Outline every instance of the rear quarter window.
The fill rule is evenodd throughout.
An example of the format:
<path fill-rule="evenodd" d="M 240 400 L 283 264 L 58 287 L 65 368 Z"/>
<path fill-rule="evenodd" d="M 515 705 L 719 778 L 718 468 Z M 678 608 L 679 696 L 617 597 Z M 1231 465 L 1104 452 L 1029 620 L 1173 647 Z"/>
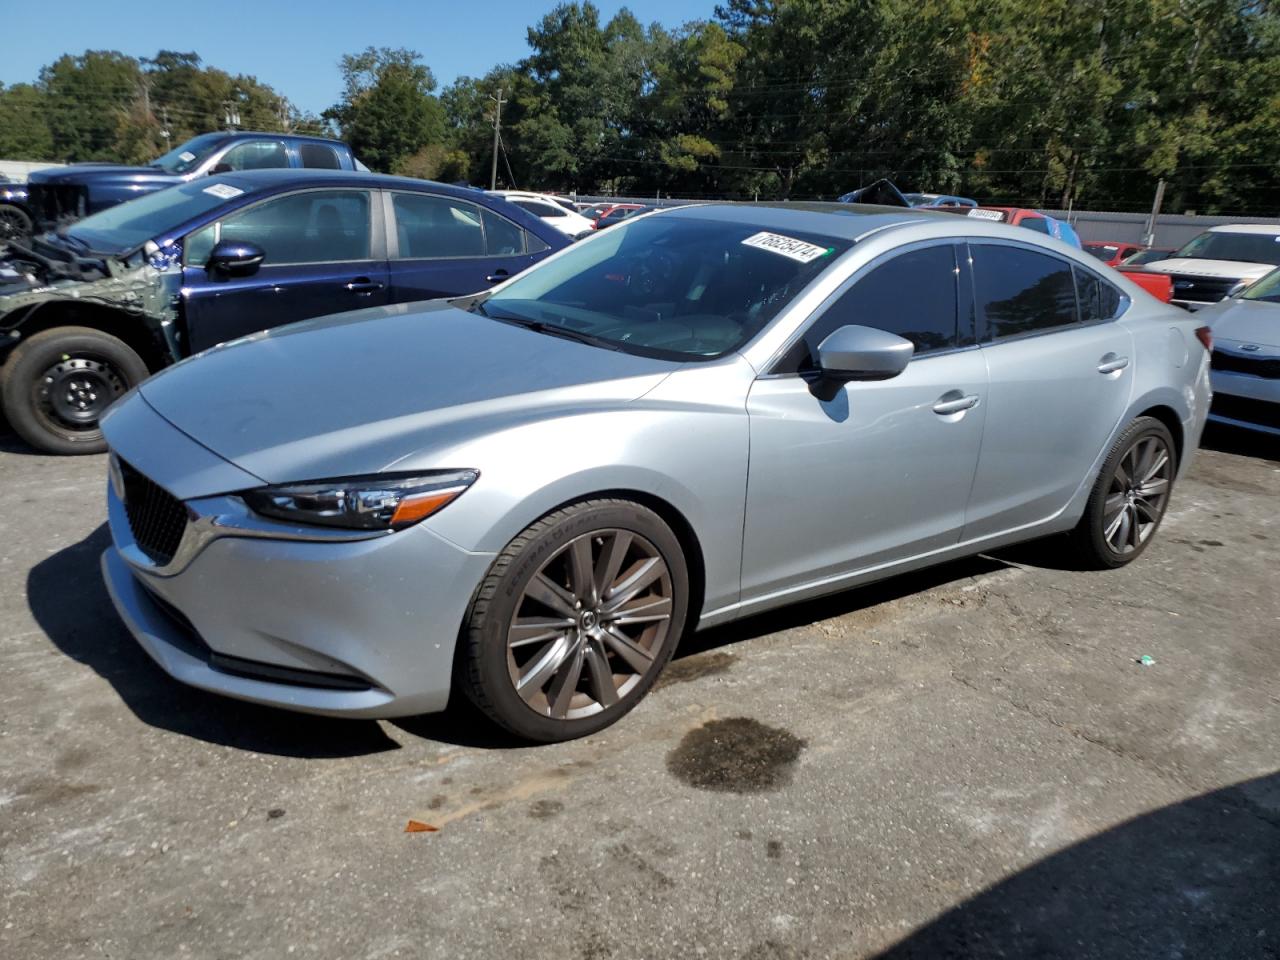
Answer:
<path fill-rule="evenodd" d="M 341 160 L 338 152 L 334 147 L 322 144 L 304 143 L 299 146 L 299 154 L 303 168 L 326 169 L 341 169 Z"/>

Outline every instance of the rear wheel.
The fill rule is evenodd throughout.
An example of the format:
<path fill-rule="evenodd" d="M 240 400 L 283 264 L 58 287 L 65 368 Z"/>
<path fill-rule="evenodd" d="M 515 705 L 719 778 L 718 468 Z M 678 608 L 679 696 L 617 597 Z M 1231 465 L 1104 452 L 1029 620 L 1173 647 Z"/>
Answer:
<path fill-rule="evenodd" d="M 467 695 L 498 724 L 521 737 L 540 742 L 562 741 L 592 733 L 617 721 L 643 697 L 669 659 L 684 626 L 688 601 L 688 573 L 679 540 L 655 513 L 627 500 L 591 500 L 556 511 L 526 529 L 501 553 L 478 592 L 467 627 L 461 677 Z"/>
<path fill-rule="evenodd" d="M 1094 568 L 1116 568 L 1135 560 L 1149 545 L 1164 515 L 1172 488 L 1176 467 L 1174 442 L 1167 427 L 1155 418 L 1141 417 L 1134 421 L 1119 437 L 1103 465 L 1080 523 L 1073 535 L 1079 555 L 1085 563 Z"/>
<path fill-rule="evenodd" d="M 82 454 L 102 452 L 106 449 L 98 421 L 111 403 L 149 375 L 146 364 L 125 342 L 94 328 L 61 327 L 36 333 L 12 350 L 0 375 L 5 415 L 14 431 L 31 445 L 53 454 Z"/>

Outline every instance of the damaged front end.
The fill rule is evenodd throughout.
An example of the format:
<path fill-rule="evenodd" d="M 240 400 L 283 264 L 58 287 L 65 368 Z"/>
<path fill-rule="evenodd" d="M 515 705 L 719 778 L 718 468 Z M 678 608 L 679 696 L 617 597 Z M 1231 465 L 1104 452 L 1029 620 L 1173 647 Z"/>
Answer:
<path fill-rule="evenodd" d="M 180 357 L 177 328 L 178 306 L 182 281 L 181 252 L 175 246 L 160 250 L 153 243 L 122 257 L 72 249 L 66 239 L 52 236 L 33 240 L 30 244 L 11 243 L 0 256 L 0 361 L 24 337 L 55 325 L 83 325 L 102 329 L 133 345 L 152 368 L 173 362 Z"/>

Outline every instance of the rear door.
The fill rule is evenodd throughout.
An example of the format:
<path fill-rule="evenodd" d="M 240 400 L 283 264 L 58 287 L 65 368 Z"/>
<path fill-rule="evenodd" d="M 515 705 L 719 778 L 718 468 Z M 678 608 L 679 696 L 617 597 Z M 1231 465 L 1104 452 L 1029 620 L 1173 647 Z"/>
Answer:
<path fill-rule="evenodd" d="M 1127 409 L 1133 382 L 1133 343 L 1127 328 L 1114 322 L 1128 300 L 1098 273 L 1044 251 L 997 241 L 969 244 L 976 308 L 989 381 L 986 426 L 963 539 L 980 538 L 1046 521 L 1066 507 Z"/>
<path fill-rule="evenodd" d="M 296 321 L 388 302 L 388 281 L 380 215 L 370 191 L 358 189 L 316 189 L 274 197 L 238 211 L 188 236 L 184 244 L 184 301 L 189 353 L 257 331 Z M 204 268 L 211 250 L 219 240 L 247 240 L 265 250 L 263 266 L 248 277 L 225 277 Z"/>
<path fill-rule="evenodd" d="M 968 294 L 960 295 L 955 244 L 947 240 L 898 251 L 872 264 L 827 303 L 781 360 L 753 384 L 749 397 L 750 453 L 742 585 L 744 601 L 955 545 L 959 538 L 979 452 L 985 414 L 986 368 L 974 341 Z M 843 383 L 828 390 L 812 376 L 817 345 L 833 331 L 846 323 L 872 326 L 913 340 L 917 352 L 903 373 L 887 381 Z"/>
<path fill-rule="evenodd" d="M 537 260 L 547 245 L 506 218 L 484 206 L 461 199 L 434 194 L 392 190 L 386 194 L 391 302 L 405 302 L 458 296 L 479 292 L 516 274 Z"/>

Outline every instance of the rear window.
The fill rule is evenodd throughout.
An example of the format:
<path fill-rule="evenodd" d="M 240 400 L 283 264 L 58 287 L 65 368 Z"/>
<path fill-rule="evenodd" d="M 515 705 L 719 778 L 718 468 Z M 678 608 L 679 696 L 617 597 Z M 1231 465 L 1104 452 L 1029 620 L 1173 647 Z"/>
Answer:
<path fill-rule="evenodd" d="M 1119 249 L 1116 245 L 1089 245 L 1084 247 L 1084 251 L 1105 262 L 1109 260 L 1115 256 Z"/>

